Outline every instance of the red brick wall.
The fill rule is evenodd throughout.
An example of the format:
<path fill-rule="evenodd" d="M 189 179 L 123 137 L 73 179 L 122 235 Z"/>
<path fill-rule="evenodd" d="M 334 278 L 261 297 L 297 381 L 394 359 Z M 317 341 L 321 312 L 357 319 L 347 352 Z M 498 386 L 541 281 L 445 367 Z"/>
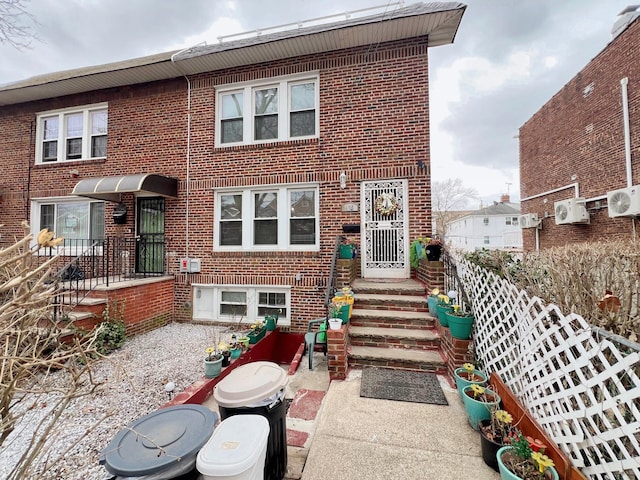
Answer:
<path fill-rule="evenodd" d="M 0 243 L 12 238 L 21 220 L 29 217 L 30 198 L 68 195 L 78 180 L 70 175 L 71 168 L 79 171 L 79 178 L 146 172 L 179 177 L 179 198 L 166 201 L 166 237 L 170 273 L 176 274 L 174 312 L 178 320 L 190 319 L 191 283 L 290 285 L 292 293 L 292 331 L 305 330 L 308 320 L 323 314 L 324 291 L 316 287 L 326 283 L 336 237 L 345 223 L 360 223 L 360 213 L 341 212 L 344 202 L 360 202 L 360 182 L 382 178 L 409 178 L 409 226 L 411 239 L 430 231 L 430 170 L 418 168 L 418 159 L 429 165 L 429 121 L 427 39 L 422 38 L 266 63 L 191 77 L 191 147 L 189 159 L 189 187 L 187 183 L 186 121 L 187 113 L 186 81 L 182 78 L 0 108 L 0 130 L 11 133 L 0 138 L 0 148 L 7 166 L 0 190 L 4 202 L 0 211 L 0 222 L 5 224 Z M 317 182 L 320 187 L 320 223 L 321 241 L 320 252 L 213 252 L 214 189 L 229 186 L 248 186 L 291 182 Z M 214 148 L 215 108 L 215 85 L 310 71 L 320 73 L 320 138 L 253 146 Z M 109 102 L 109 133 L 106 160 L 34 166 L 36 112 L 98 102 Z M 130 236 L 135 230 L 134 215 L 128 215 L 127 225 L 115 225 L 110 221 L 113 204 L 107 204 L 107 235 Z M 187 254 L 202 259 L 201 274 L 178 274 L 178 260 Z M 339 189 L 339 174 L 344 170 L 348 175 L 347 189 Z M 133 213 L 133 195 L 124 195 L 124 201 Z M 187 243 L 187 189 L 189 193 Z"/>
<path fill-rule="evenodd" d="M 629 238 L 633 231 L 632 219 L 626 218 L 609 219 L 605 197 L 599 210 L 595 198 L 605 196 L 608 191 L 626 187 L 624 144 L 621 91 L 620 79 L 628 77 L 629 107 L 630 111 L 633 185 L 640 183 L 640 120 L 640 63 L 636 60 L 640 54 L 640 20 L 636 22 L 608 45 L 602 45 L 603 50 L 521 127 L 519 136 L 521 191 L 522 199 L 578 182 L 580 196 L 592 200 L 586 204 L 591 214 L 591 225 L 556 225 L 553 217 L 543 219 L 543 229 L 539 231 L 540 249 L 582 241 L 616 237 Z M 521 202 L 522 213 L 536 213 L 541 217 L 554 214 L 554 202 L 575 196 L 573 187 L 557 192 Z M 535 229 L 524 229 L 523 234 L 525 252 L 535 250 Z M 593 90 L 587 96 L 584 89 L 593 83 Z"/>

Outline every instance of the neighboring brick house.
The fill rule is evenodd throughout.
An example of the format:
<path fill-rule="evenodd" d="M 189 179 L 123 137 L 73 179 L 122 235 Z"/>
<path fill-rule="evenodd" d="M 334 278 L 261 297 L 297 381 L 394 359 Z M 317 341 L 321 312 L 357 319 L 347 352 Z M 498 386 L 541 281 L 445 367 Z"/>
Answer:
<path fill-rule="evenodd" d="M 640 214 L 640 203 L 635 188 L 628 188 L 640 184 L 640 61 L 640 21 L 636 20 L 637 12 L 624 13 L 622 19 L 629 15 L 630 25 L 624 29 L 572 79 L 521 127 L 519 135 L 520 151 L 521 209 L 531 228 L 523 228 L 524 251 L 530 251 L 577 242 L 615 238 L 634 238 L 636 215 Z M 625 128 L 627 113 L 629 121 Z"/>
<path fill-rule="evenodd" d="M 519 204 L 510 202 L 510 195 L 503 195 L 499 202 L 462 215 L 449 223 L 445 242 L 452 248 L 464 251 L 471 251 L 483 249 L 495 249 L 520 251 L 522 247 L 522 238 L 519 223 L 520 212 Z"/>
<path fill-rule="evenodd" d="M 354 226 L 348 236 L 360 244 L 360 270 L 363 277 L 410 277 L 409 240 L 430 231 L 429 112 L 428 47 L 452 43 L 466 7 L 462 3 L 417 3 L 391 12 L 269 34 L 109 64 L 44 75 L 0 87 L 0 142 L 4 171 L 0 181 L 2 245 L 21 235 L 20 222 L 27 218 L 34 233 L 47 226 L 66 239 L 124 238 L 138 246 L 119 254 L 133 257 L 127 269 L 172 277 L 174 295 L 172 317 L 177 320 L 236 322 L 240 317 L 249 322 L 274 309 L 281 311 L 279 324 L 298 332 L 305 329 L 309 320 L 324 314 L 324 293 L 338 237 L 346 224 Z M 184 258 L 198 259 L 184 265 L 194 273 L 180 272 Z"/>

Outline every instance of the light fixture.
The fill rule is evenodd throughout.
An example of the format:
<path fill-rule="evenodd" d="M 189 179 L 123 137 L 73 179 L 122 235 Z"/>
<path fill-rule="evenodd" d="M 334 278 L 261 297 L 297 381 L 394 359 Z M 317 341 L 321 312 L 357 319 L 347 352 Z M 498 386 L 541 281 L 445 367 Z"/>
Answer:
<path fill-rule="evenodd" d="M 345 172 L 342 172 L 339 177 L 340 183 L 340 187 L 341 189 L 345 189 L 346 188 L 347 176 Z"/>

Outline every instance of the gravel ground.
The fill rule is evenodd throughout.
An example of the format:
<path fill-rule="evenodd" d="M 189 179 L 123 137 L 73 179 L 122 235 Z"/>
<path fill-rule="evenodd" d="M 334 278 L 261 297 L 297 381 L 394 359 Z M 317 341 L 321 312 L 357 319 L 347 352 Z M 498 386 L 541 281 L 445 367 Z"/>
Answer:
<path fill-rule="evenodd" d="M 108 472 L 98 462 L 99 453 L 122 428 L 134 420 L 155 410 L 170 399 L 164 387 L 169 381 L 176 384 L 175 392 L 181 391 L 203 376 L 203 361 L 206 347 L 214 345 L 214 339 L 228 340 L 232 332 L 210 326 L 179 324 L 171 324 L 159 329 L 129 339 L 122 348 L 96 364 L 94 371 L 96 379 L 106 382 L 90 395 L 74 400 L 66 410 L 56 433 L 48 437 L 51 441 L 50 459 L 64 457 L 54 470 L 45 476 L 29 477 L 74 480 L 103 480 L 109 477 Z M 28 411 L 0 449 L 0 478 L 6 478 L 20 455 L 26 448 L 36 426 L 42 419 L 46 419 L 59 395 L 54 392 L 37 398 L 31 396 L 21 405 Z M 65 380 L 61 371 L 47 376 L 46 381 L 53 386 L 63 384 Z M 80 442 L 65 453 L 68 448 L 81 437 Z M 92 428 L 98 423 L 96 427 L 82 438 L 88 428 Z"/>

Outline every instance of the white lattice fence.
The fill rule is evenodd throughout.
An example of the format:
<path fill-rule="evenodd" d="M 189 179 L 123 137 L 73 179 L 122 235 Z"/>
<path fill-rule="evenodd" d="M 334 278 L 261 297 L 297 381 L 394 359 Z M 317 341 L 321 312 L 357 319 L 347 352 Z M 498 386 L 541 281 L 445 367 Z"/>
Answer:
<path fill-rule="evenodd" d="M 626 479 L 640 479 L 640 345 L 616 342 L 616 336 L 601 337 L 598 329 L 591 327 L 581 316 L 574 314 L 566 316 L 554 305 L 546 305 L 537 297 L 532 298 L 498 276 L 464 260 L 458 260 L 457 272 L 471 303 L 476 318 L 474 333 L 476 356 L 486 371 L 497 373 L 548 433 L 585 475 L 597 480 Z"/>

